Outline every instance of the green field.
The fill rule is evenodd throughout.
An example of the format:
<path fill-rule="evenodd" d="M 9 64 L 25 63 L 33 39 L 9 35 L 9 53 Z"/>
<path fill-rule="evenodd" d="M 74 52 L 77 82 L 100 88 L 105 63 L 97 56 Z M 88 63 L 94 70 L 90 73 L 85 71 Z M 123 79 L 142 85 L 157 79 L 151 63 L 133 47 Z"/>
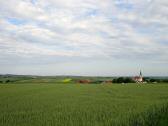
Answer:
<path fill-rule="evenodd" d="M 0 84 L 0 126 L 116 126 L 144 126 L 167 126 L 168 122 L 168 84 L 144 84 L 140 85 L 136 84 L 129 84 L 125 85 L 119 84 L 84 84 L 86 85 L 72 84 L 31 84 L 25 83 L 27 84 Z"/>

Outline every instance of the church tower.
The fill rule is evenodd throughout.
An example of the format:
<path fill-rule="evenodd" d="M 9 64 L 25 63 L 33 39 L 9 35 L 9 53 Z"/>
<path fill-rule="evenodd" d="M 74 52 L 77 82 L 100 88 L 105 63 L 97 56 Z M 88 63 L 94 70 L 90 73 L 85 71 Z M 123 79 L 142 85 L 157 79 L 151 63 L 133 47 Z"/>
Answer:
<path fill-rule="evenodd" d="M 141 83 L 143 80 L 143 78 L 141 70 L 140 69 L 139 80 Z"/>
<path fill-rule="evenodd" d="M 140 69 L 140 73 L 139 76 L 142 77 L 142 73 Z"/>
<path fill-rule="evenodd" d="M 133 80 L 137 83 L 142 83 L 143 81 L 143 76 L 141 70 L 140 71 L 139 76 L 137 76 L 133 77 Z"/>

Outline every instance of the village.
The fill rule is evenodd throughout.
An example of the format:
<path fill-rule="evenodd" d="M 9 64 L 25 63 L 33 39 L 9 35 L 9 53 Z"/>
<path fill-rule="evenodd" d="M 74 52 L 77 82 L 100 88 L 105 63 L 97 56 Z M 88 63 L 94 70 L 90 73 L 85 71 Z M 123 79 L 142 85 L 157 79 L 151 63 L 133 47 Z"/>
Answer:
<path fill-rule="evenodd" d="M 142 72 L 140 71 L 139 75 L 138 76 L 130 77 L 119 77 L 109 80 L 111 79 L 105 80 L 98 80 L 84 79 L 77 80 L 77 83 L 86 84 L 92 84 L 90 83 L 99 84 L 104 84 L 119 83 L 123 83 L 121 84 L 128 83 L 137 83 L 142 84 L 147 82 L 143 80 Z"/>

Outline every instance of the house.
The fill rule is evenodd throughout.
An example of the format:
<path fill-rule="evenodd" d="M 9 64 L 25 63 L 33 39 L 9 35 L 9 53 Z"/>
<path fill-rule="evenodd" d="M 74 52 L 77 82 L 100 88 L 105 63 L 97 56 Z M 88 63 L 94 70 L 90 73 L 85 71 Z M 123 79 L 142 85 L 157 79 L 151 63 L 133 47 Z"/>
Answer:
<path fill-rule="evenodd" d="M 78 83 L 85 84 L 91 83 L 91 80 L 79 80 Z"/>
<path fill-rule="evenodd" d="M 131 79 L 137 83 L 142 83 L 143 82 L 143 78 L 141 70 L 139 76 L 136 76 Z"/>

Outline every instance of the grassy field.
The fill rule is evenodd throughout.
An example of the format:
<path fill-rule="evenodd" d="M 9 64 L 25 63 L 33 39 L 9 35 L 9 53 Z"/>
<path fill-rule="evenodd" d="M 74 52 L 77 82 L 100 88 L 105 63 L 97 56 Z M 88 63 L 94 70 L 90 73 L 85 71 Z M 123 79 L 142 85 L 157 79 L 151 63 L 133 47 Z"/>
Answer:
<path fill-rule="evenodd" d="M 119 84 L 98 84 L 100 85 L 94 84 L 89 85 L 69 84 L 31 84 L 25 83 L 27 84 L 0 84 L 0 126 L 144 126 L 167 126 L 168 122 L 168 84 L 145 84 L 141 85 L 135 84 L 129 84 L 125 85 Z"/>

